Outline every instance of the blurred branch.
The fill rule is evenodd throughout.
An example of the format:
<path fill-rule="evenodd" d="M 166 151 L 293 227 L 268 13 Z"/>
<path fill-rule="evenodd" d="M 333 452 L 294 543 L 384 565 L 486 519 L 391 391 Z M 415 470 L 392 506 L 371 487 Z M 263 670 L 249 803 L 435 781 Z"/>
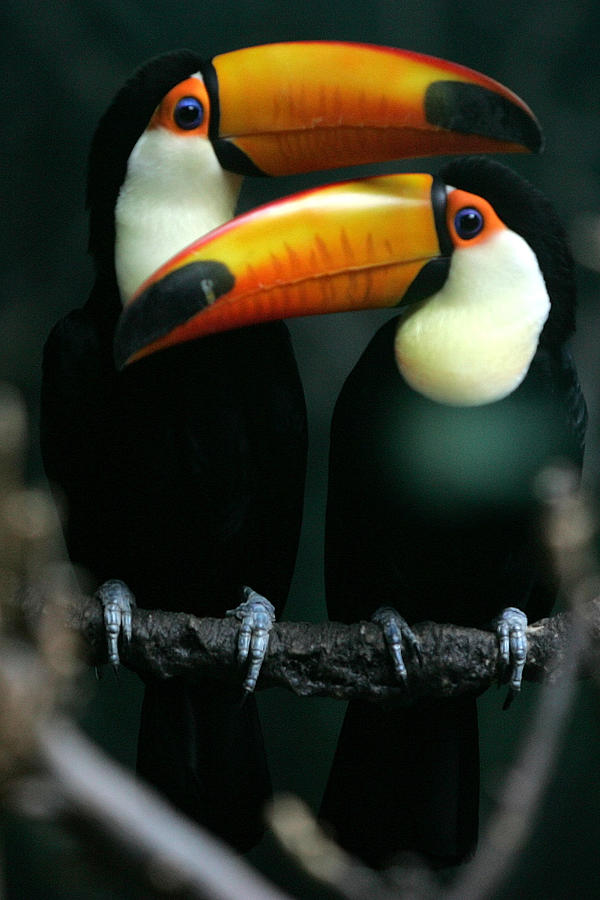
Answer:
<path fill-rule="evenodd" d="M 82 735 L 66 715 L 72 700 L 72 682 L 81 664 L 75 631 L 66 627 L 69 612 L 77 603 L 71 568 L 57 562 L 60 528 L 51 501 L 43 492 L 27 490 L 22 485 L 21 455 L 24 444 L 25 418 L 20 398 L 0 386 L 0 800 L 27 814 L 49 817 L 73 829 L 79 840 L 101 842 L 111 850 L 104 868 L 108 876 L 122 856 L 131 862 L 131 870 L 145 886 L 144 897 L 158 892 L 212 900 L 290 900 L 224 845 L 174 811 L 169 804 L 138 783 L 133 776 L 109 760 Z"/>
<path fill-rule="evenodd" d="M 70 722 L 56 719 L 39 730 L 40 757 L 70 810 L 70 818 L 93 825 L 113 847 L 125 852 L 144 873 L 149 883 L 169 896 L 179 895 L 224 900 L 290 900 L 287 895 L 271 885 L 236 854 L 220 842 L 179 814 L 154 792 L 144 787 L 125 770 L 113 763 L 87 740 Z"/>
<path fill-rule="evenodd" d="M 553 554 L 564 597 L 571 610 L 571 625 L 561 655 L 560 668 L 554 683 L 544 685 L 530 731 L 502 788 L 495 813 L 485 831 L 475 858 L 465 869 L 447 896 L 448 900 L 477 900 L 491 896 L 505 880 L 532 830 L 543 792 L 549 782 L 575 692 L 580 660 L 589 646 L 592 635 L 589 620 L 590 598 L 597 592 L 598 578 L 593 543 L 597 527 L 587 499 L 577 488 L 577 475 L 568 469 L 556 467 L 543 471 L 538 482 L 539 493 L 546 506 L 545 527 L 547 542 Z M 596 609 L 598 602 L 593 600 L 592 607 Z M 594 638 L 598 638 L 597 623 Z"/>
<path fill-rule="evenodd" d="M 291 795 L 283 794 L 274 798 L 268 810 L 268 821 L 279 842 L 301 868 L 314 878 L 330 887 L 346 900 L 397 900 L 401 897 L 414 896 L 398 893 L 397 885 L 391 883 L 384 873 L 375 872 L 347 853 L 324 832 L 306 805 L 299 799 Z"/>

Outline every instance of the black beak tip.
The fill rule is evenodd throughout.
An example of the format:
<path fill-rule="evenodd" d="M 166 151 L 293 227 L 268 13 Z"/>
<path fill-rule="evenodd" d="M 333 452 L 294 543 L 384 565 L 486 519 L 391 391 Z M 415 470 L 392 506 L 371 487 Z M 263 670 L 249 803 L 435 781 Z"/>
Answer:
<path fill-rule="evenodd" d="M 543 136 L 538 123 L 530 113 L 507 98 L 482 86 L 463 82 L 445 81 L 436 81 L 428 87 L 425 99 L 425 114 L 428 122 L 439 127 L 465 134 L 473 134 L 501 141 L 510 142 L 524 146 L 532 152 L 539 153 L 543 148 Z"/>
<path fill-rule="evenodd" d="M 152 284 L 129 305 L 124 308 L 118 321 L 113 344 L 113 359 L 118 372 L 124 369 L 131 358 L 142 349 L 163 337 L 176 327 L 183 324 L 218 298 L 232 289 L 235 283 L 234 277 L 226 265 L 218 261 L 209 260 L 192 262 L 177 269 Z"/>

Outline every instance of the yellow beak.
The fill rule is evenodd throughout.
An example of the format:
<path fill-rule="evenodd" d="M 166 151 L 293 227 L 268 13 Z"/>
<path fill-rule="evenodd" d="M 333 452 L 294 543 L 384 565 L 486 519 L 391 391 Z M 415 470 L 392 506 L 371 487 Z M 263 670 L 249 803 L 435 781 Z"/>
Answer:
<path fill-rule="evenodd" d="M 213 333 L 281 318 L 394 305 L 415 295 L 415 285 L 422 296 L 445 277 L 451 247 L 445 227 L 446 190 L 442 182 L 428 174 L 402 174 L 367 178 L 308 191 L 264 206 L 230 221 L 175 256 L 142 285 L 121 314 L 115 340 L 115 357 L 118 368 L 155 351 Z"/>
<path fill-rule="evenodd" d="M 501 84 L 473 70 L 440 59 L 386 47 L 338 42 L 291 42 L 245 48 L 215 57 L 211 62 L 217 85 L 218 108 L 211 113 L 210 136 L 223 167 L 247 174 L 279 175 L 395 159 L 440 154 L 540 150 L 542 139 L 538 123 L 526 104 Z"/>

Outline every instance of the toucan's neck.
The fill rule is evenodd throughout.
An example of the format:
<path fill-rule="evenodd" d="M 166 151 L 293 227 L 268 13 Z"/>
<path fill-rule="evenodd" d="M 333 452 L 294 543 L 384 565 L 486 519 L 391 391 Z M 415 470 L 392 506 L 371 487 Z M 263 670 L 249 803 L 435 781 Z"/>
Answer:
<path fill-rule="evenodd" d="M 159 127 L 144 132 L 130 155 L 126 176 L 118 197 L 115 210 L 115 269 L 122 302 L 127 302 L 145 279 L 177 252 L 212 229 L 233 217 L 240 189 L 241 176 L 227 172 L 220 165 L 208 140 L 196 138 L 180 138 Z"/>
<path fill-rule="evenodd" d="M 519 235 L 506 229 L 494 238 L 476 247 L 454 251 L 448 279 L 441 290 L 419 306 L 400 323 L 395 342 L 396 363 L 405 380 L 416 390 L 436 402 L 460 406 L 475 406 L 497 401 L 513 392 L 525 377 L 538 346 L 539 338 L 550 309 L 550 302 L 544 280 L 533 251 Z"/>

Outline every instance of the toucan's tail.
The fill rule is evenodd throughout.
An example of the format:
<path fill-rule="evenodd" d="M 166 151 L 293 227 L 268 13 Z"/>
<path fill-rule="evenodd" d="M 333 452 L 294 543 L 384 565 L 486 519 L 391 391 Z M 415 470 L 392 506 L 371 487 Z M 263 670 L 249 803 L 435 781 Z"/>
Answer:
<path fill-rule="evenodd" d="M 183 812 L 212 831 L 242 852 L 257 844 L 264 832 L 263 809 L 272 792 L 255 698 L 251 695 L 243 701 L 241 689 L 232 690 L 220 684 L 198 685 L 175 678 L 147 682 L 142 709 L 138 746 L 137 768 L 139 773 Z"/>
<path fill-rule="evenodd" d="M 321 808 L 321 818 L 331 825 L 340 845 L 374 867 L 384 866 L 404 851 L 421 854 L 434 866 L 453 865 L 463 860 L 473 852 L 477 840 L 479 784 L 479 757 L 476 699 L 470 696 L 448 701 L 427 703 L 409 709 L 384 707 L 374 703 L 351 701 L 346 714 Z"/>

